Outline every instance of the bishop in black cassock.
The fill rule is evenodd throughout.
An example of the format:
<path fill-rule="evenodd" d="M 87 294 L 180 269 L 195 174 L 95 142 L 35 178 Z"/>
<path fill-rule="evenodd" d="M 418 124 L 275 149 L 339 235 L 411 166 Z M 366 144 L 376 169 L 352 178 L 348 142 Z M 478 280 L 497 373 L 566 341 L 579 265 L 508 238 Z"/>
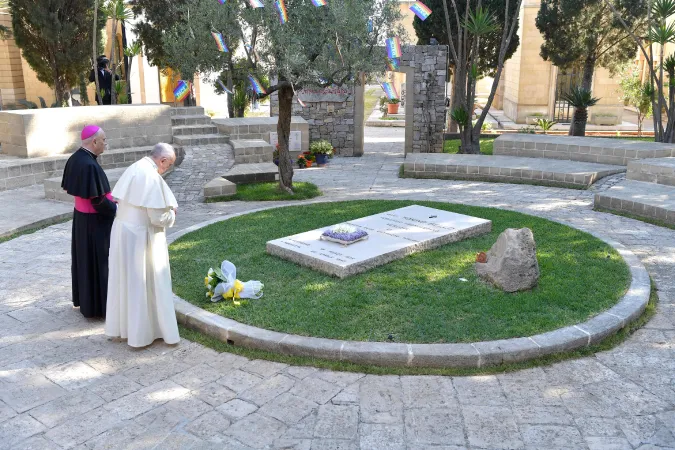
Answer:
<path fill-rule="evenodd" d="M 99 317 L 105 319 L 108 282 L 108 261 L 111 229 L 116 211 L 116 205 L 111 194 L 111 190 L 106 174 L 96 160 L 107 148 L 105 132 L 95 125 L 88 125 L 81 132 L 82 146 L 68 160 L 65 167 L 61 187 L 69 194 L 75 197 L 75 204 L 73 220 L 71 252 L 72 262 L 71 266 L 73 303 L 86 318 Z"/>

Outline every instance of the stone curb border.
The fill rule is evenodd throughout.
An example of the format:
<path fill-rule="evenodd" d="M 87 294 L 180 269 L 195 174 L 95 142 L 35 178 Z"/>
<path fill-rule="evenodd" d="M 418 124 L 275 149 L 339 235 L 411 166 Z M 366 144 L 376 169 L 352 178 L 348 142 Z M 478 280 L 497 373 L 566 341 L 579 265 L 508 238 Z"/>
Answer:
<path fill-rule="evenodd" d="M 588 232 L 616 249 L 629 267 L 632 278 L 628 291 L 615 306 L 583 323 L 528 337 L 470 343 L 432 344 L 415 344 L 347 341 L 301 336 L 271 331 L 243 324 L 206 311 L 174 295 L 175 310 L 179 322 L 184 325 L 224 342 L 243 347 L 259 349 L 282 354 L 352 362 L 357 364 L 398 367 L 453 368 L 477 368 L 524 361 L 557 353 L 579 349 L 599 342 L 616 332 L 641 315 L 649 301 L 651 289 L 650 277 L 645 267 L 635 254 L 618 242 L 598 234 Z M 195 225 L 173 235 L 168 240 L 172 242 L 187 234 L 212 224 L 247 214 L 293 205 L 293 203 L 265 207 L 214 219 Z M 575 228 L 570 223 L 554 221 Z M 327 201 L 302 202 L 304 203 L 323 203 Z"/>

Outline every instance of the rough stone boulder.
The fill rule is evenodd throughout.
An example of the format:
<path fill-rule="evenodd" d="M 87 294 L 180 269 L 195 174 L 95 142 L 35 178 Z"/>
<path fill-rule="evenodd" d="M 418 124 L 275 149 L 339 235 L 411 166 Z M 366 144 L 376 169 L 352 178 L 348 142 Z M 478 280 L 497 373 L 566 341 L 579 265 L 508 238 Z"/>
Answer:
<path fill-rule="evenodd" d="M 506 229 L 499 237 L 487 254 L 487 263 L 475 263 L 476 270 L 479 276 L 507 292 L 514 292 L 532 289 L 537 285 L 540 273 L 536 256 L 536 246 L 532 231 L 528 228 L 520 229 Z"/>

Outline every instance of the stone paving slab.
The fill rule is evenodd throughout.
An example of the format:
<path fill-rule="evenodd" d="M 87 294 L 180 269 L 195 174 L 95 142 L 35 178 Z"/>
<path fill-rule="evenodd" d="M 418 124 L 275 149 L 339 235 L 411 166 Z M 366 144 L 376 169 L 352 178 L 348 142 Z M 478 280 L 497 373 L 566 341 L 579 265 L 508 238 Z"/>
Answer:
<path fill-rule="evenodd" d="M 45 199 L 43 186 L 35 185 L 28 187 L 1 192 L 0 193 L 0 237 L 5 237 L 31 228 L 35 228 L 54 223 L 72 216 L 74 206 L 60 202 Z"/>
<path fill-rule="evenodd" d="M 487 181 L 510 183 L 526 183 L 578 188 L 587 188 L 600 179 L 610 175 L 625 172 L 626 168 L 622 166 L 600 164 L 561 160 L 549 160 L 511 156 L 465 155 L 443 154 L 413 154 L 407 156 L 403 165 L 405 176 L 416 178 L 426 178 Z"/>
<path fill-rule="evenodd" d="M 656 316 L 623 344 L 592 356 L 504 374 L 463 377 L 407 376 L 378 376 L 269 364 L 226 353 L 220 354 L 185 340 L 173 347 L 158 342 L 145 349 L 131 349 L 125 344 L 105 338 L 102 321 L 87 321 L 70 305 L 70 225 L 62 224 L 0 244 L 0 396 L 12 391 L 11 397 L 0 398 L 0 449 L 93 449 L 170 448 L 248 450 L 378 449 L 437 450 L 480 448 L 602 448 L 675 449 L 675 390 L 672 383 L 675 362 L 675 231 L 592 210 L 592 192 L 563 189 L 438 180 L 398 179 L 398 169 L 403 160 L 403 143 L 371 129 L 364 158 L 334 158 L 325 169 L 297 171 L 296 180 L 316 182 L 329 199 L 428 199 L 504 208 L 568 222 L 587 231 L 603 233 L 627 246 L 645 263 L 660 292 Z M 174 232 L 208 219 L 261 207 L 261 203 L 202 204 L 189 198 L 203 188 L 192 180 L 211 179 L 224 168 L 213 164 L 215 152 L 207 148 L 189 149 L 184 164 L 168 178 L 173 189 L 184 199 Z M 261 406 L 243 400 L 255 387 L 280 375 L 294 386 Z M 77 410 L 79 397 L 91 393 L 107 403 L 67 417 L 54 413 L 63 405 Z M 293 422 L 311 403 L 319 404 L 297 423 L 288 424 L 275 418 L 281 405 L 289 409 Z M 103 376 L 73 392 L 51 381 L 84 383 L 92 368 Z M 119 399 L 127 399 L 136 411 L 150 410 L 125 420 Z M 50 289 L 35 289 L 25 281 L 27 271 L 39 272 L 41 283 Z M 205 369 L 203 380 L 194 368 L 210 366 L 218 373 Z M 220 378 L 200 386 L 218 374 Z"/>
<path fill-rule="evenodd" d="M 632 180 L 675 186 L 675 157 L 659 158 L 637 160 L 628 163 L 627 179 Z"/>
<path fill-rule="evenodd" d="M 595 194 L 595 207 L 634 215 L 662 221 L 675 226 L 675 187 L 666 185 L 630 180 L 626 180 L 605 191 Z"/>
<path fill-rule="evenodd" d="M 568 160 L 626 166 L 628 162 L 637 159 L 658 158 L 675 156 L 675 145 L 659 143 L 618 139 L 526 134 L 517 133 L 501 135 L 494 142 L 494 155 Z"/>

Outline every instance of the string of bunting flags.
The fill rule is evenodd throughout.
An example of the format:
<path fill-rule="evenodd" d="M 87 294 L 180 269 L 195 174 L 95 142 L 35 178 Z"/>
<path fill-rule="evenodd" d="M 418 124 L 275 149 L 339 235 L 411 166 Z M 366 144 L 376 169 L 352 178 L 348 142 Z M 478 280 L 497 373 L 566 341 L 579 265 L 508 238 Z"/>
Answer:
<path fill-rule="evenodd" d="M 387 70 L 392 71 L 400 70 L 400 59 L 402 55 L 401 42 L 399 37 L 394 37 L 386 39 L 387 61 Z M 416 1 L 409 9 L 422 21 L 426 20 L 432 13 L 432 10 L 421 1 Z M 174 96 L 177 101 L 182 101 L 189 95 L 190 89 L 189 84 L 181 79 L 174 90 Z M 274 6 L 278 13 L 279 17 L 280 23 L 284 24 L 288 22 L 288 12 L 285 4 L 285 0 L 274 0 Z M 220 52 L 230 52 L 221 33 L 213 30 L 211 33 Z M 253 76 L 249 74 L 248 78 L 254 91 L 259 95 L 266 94 L 266 90 L 258 80 Z M 389 99 L 398 98 L 398 94 L 393 84 L 389 82 L 381 83 L 381 85 Z M 264 8 L 264 3 L 260 0 L 247 0 L 252 8 Z M 311 3 L 316 7 L 327 6 L 327 0 L 311 0 Z M 374 28 L 373 19 L 369 18 L 367 22 L 367 29 L 368 33 L 372 33 Z M 252 50 L 257 60 L 260 60 L 256 50 L 249 45 L 244 45 L 249 52 Z M 226 88 L 220 80 L 217 80 L 225 92 L 232 94 L 230 90 Z M 342 60 L 342 55 L 338 46 L 336 44 L 337 52 Z M 228 0 L 218 0 L 221 5 L 225 5 Z M 307 106 L 298 97 L 298 101 L 303 107 Z"/>

